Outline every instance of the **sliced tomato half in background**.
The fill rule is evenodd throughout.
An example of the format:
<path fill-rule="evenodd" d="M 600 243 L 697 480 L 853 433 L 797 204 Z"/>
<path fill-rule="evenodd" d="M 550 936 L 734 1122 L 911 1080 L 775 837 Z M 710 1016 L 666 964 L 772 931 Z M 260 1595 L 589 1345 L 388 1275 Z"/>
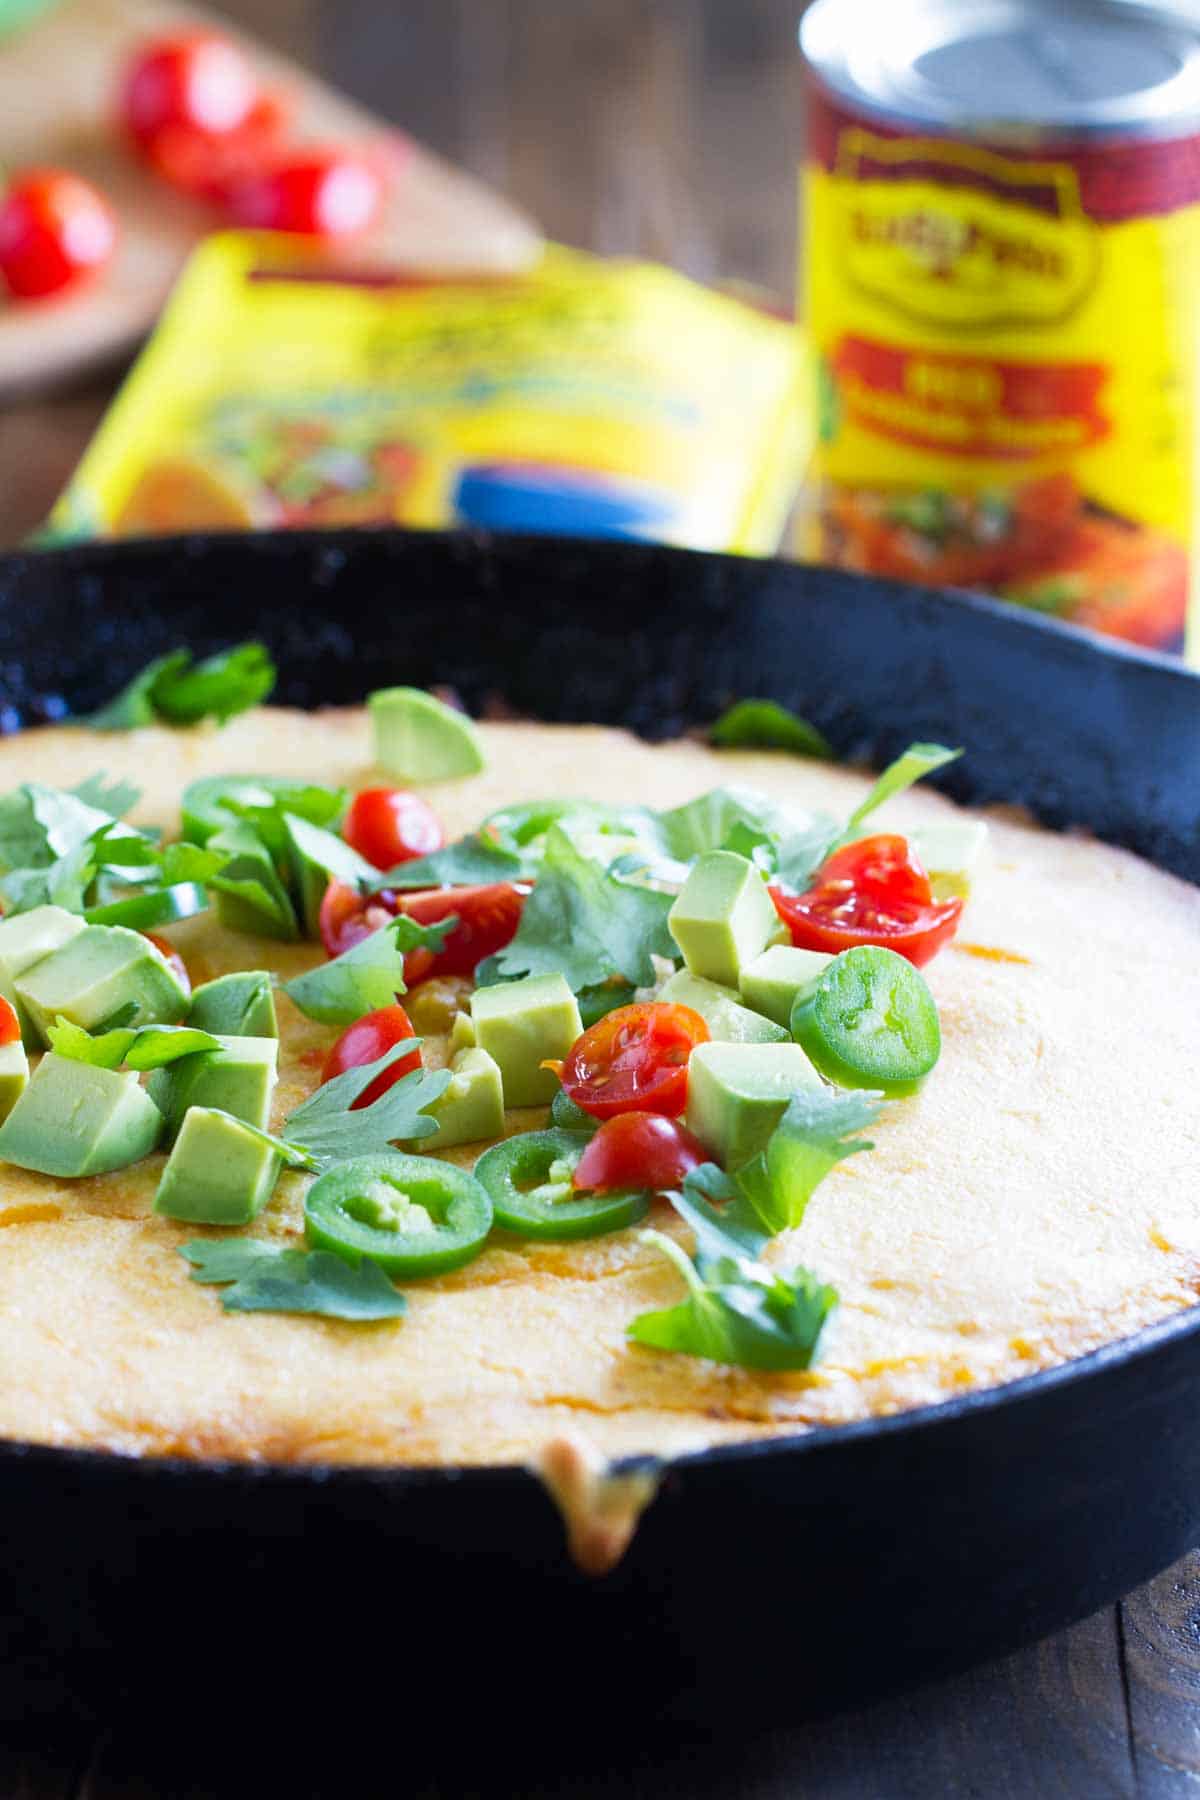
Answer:
<path fill-rule="evenodd" d="M 581 1109 L 598 1118 L 607 1119 L 624 1112 L 650 1112 L 673 1116 L 682 1112 L 687 1098 L 688 1064 L 693 1048 L 710 1039 L 707 1024 L 696 1011 L 678 1003 L 646 1002 L 616 1008 L 587 1029 L 575 1043 L 562 1065 L 561 1079 L 564 1092 Z"/>
<path fill-rule="evenodd" d="M 401 894 L 389 889 L 365 898 L 352 887 L 335 881 L 330 884 L 321 907 L 320 934 L 330 956 L 339 955 L 402 912 L 424 924 L 436 923 L 454 914 L 458 921 L 438 954 L 424 949 L 411 952 L 405 962 L 405 979 L 409 986 L 434 976 L 471 975 L 481 960 L 512 942 L 529 888 L 509 883 L 496 883 L 471 887 L 439 888 Z"/>
<path fill-rule="evenodd" d="M 774 887 L 769 890 L 777 910 L 797 947 L 836 954 L 860 945 L 879 945 L 893 950 L 919 967 L 928 962 L 955 932 L 964 905 L 960 898 L 935 903 L 929 879 L 904 837 L 882 833 L 838 849 L 816 872 L 811 887 L 796 896 Z"/>

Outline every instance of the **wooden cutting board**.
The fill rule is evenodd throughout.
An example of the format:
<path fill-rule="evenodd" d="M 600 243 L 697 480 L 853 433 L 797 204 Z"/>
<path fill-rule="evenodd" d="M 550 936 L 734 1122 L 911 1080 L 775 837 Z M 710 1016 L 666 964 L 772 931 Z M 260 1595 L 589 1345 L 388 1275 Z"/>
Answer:
<path fill-rule="evenodd" d="M 541 240 L 534 226 L 508 203 L 266 48 L 249 41 L 225 20 L 167 0 L 71 0 L 0 46 L 0 166 L 10 170 L 29 163 L 64 165 L 97 182 L 117 209 L 122 229 L 121 249 L 101 280 L 78 294 L 42 303 L 0 304 L 0 395 L 30 388 L 119 355 L 148 331 L 193 243 L 220 221 L 211 209 L 178 193 L 148 172 L 127 150 L 114 124 L 114 95 L 129 52 L 144 39 L 199 22 L 212 24 L 241 41 L 266 80 L 294 97 L 296 136 L 388 144 L 397 152 L 397 176 L 384 220 L 353 248 L 357 262 L 364 257 L 443 271 L 522 267 L 537 254 Z"/>

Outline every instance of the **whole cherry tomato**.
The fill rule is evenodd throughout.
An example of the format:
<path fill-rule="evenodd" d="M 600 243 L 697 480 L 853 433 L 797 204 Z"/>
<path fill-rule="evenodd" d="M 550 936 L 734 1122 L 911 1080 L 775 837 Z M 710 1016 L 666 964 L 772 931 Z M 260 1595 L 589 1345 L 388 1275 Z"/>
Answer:
<path fill-rule="evenodd" d="M 91 184 L 64 170 L 31 168 L 14 178 L 0 197 L 0 275 L 14 298 L 36 298 L 62 291 L 97 273 L 111 260 L 117 241 L 116 219 L 105 197 Z"/>
<path fill-rule="evenodd" d="M 277 152 L 227 185 L 225 197 L 227 209 L 234 222 L 245 227 L 337 239 L 353 236 L 371 227 L 383 209 L 384 179 L 377 160 L 346 146 L 302 146 Z"/>
<path fill-rule="evenodd" d="M 397 1004 L 371 1011 L 347 1027 L 330 1050 L 322 1069 L 322 1083 L 327 1082 L 339 1075 L 377 1060 L 396 1044 L 415 1035 L 412 1025 L 403 1007 Z M 401 1057 L 372 1081 L 352 1104 L 352 1110 L 369 1106 L 401 1078 L 421 1067 L 421 1054 L 419 1048 L 410 1055 Z"/>
<path fill-rule="evenodd" d="M 329 885 L 321 909 L 319 927 L 323 943 L 331 956 L 338 956 L 402 911 L 422 924 L 435 923 L 454 914 L 459 921 L 447 936 L 440 954 L 422 948 L 409 953 L 405 960 L 405 980 L 410 987 L 433 976 L 472 975 L 479 962 L 510 942 L 515 935 L 528 889 L 511 883 L 497 883 L 471 887 L 442 888 L 406 893 L 387 890 L 364 898 L 351 886 L 334 881 Z"/>
<path fill-rule="evenodd" d="M 400 789 L 380 787 L 360 791 L 352 802 L 342 828 L 344 840 L 376 868 L 385 870 L 440 849 L 445 841 L 441 825 L 432 808 L 419 795 Z"/>
<path fill-rule="evenodd" d="M 711 1159 L 701 1143 L 675 1119 L 648 1112 L 624 1112 L 606 1120 L 594 1134 L 575 1170 L 572 1183 L 578 1188 L 598 1192 L 641 1190 L 660 1192 L 679 1187 L 688 1171 Z"/>
<path fill-rule="evenodd" d="M 576 1041 L 564 1062 L 561 1075 L 563 1090 L 581 1109 L 602 1120 L 620 1113 L 638 1111 L 676 1115 L 682 1112 L 687 1098 L 687 1066 L 693 1048 L 710 1039 L 706 1021 L 692 1009 L 678 1003 L 648 1002 L 619 1007 L 598 1020 Z"/>
<path fill-rule="evenodd" d="M 815 873 L 811 886 L 803 894 L 791 895 L 772 887 L 772 901 L 798 947 L 836 954 L 859 945 L 877 945 L 894 950 L 918 967 L 927 963 L 954 933 L 964 905 L 960 898 L 935 903 L 928 877 L 902 836 L 879 834 L 845 846 L 833 854 Z"/>

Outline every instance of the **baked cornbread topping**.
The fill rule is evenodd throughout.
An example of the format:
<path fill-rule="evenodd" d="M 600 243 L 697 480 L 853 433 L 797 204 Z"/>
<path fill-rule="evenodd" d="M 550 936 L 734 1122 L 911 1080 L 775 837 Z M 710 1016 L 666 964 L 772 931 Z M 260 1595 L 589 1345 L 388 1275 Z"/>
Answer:
<path fill-rule="evenodd" d="M 571 1429 L 606 1455 L 680 1450 L 914 1406 L 1063 1360 L 1194 1300 L 1197 1236 L 1183 1178 L 1193 1151 L 1196 892 L 1123 853 L 993 816 L 987 860 L 958 923 L 965 863 L 980 847 L 976 820 L 917 788 L 850 826 L 871 780 L 816 760 L 682 743 L 654 749 L 604 730 L 492 724 L 469 732 L 471 770 L 413 783 L 394 742 L 382 770 L 366 713 L 255 710 L 217 726 L 53 727 L 0 746 L 0 789 L 38 802 L 105 774 L 82 798 L 100 813 L 121 781 L 142 789 L 127 826 L 102 829 L 102 860 L 63 845 L 69 805 L 54 813 L 54 856 L 1 876 L 8 930 L 47 906 L 74 918 L 64 942 L 11 978 L 24 1029 L 52 1042 L 25 1089 L 14 1072 L 0 1156 L 51 1058 L 102 1113 L 105 1172 L 0 1169 L 0 1432 L 13 1438 L 192 1456 L 431 1463 L 530 1459 Z M 366 873 L 372 809 L 354 802 L 332 852 L 341 800 L 321 823 L 260 794 L 196 831 L 197 782 L 271 774 L 296 796 L 378 791 L 399 770 L 434 808 L 448 893 L 402 870 Z M 799 943 L 805 929 L 872 929 L 832 887 L 900 899 L 937 944 L 922 973 L 879 941 L 837 950 Z M 147 902 L 190 978 L 190 998 L 161 952 L 118 939 L 96 967 L 63 867 L 73 853 L 85 910 Z M 820 812 L 853 844 L 866 832 L 885 870 L 813 839 L 808 881 L 780 877 L 784 852 L 802 867 L 796 822 Z M 156 826 L 175 841 L 183 822 L 195 851 L 154 849 L 164 869 L 121 833 Z M 37 1111 L 21 1157 L 33 1162 L 60 1133 L 55 1108 Z M 681 810 L 719 838 L 665 842 L 660 820 Z M 507 921 L 468 896 L 486 886 L 512 889 L 519 904 Z M 130 984 L 154 1019 L 98 1011 Z M 437 963 L 481 951 L 482 978 Z M 922 895 L 913 845 L 941 878 Z M 328 949 L 299 935 L 324 910 Z M 117 1166 L 140 1130 L 157 1144 Z M 347 1108 L 355 1082 L 375 1104 Z"/>

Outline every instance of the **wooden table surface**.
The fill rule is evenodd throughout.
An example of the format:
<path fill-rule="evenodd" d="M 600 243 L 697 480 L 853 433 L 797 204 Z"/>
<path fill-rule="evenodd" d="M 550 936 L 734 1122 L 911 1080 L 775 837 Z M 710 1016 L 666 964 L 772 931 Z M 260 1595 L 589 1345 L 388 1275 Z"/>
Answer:
<path fill-rule="evenodd" d="M 794 47 L 796 0 L 446 0 L 399 9 L 393 0 L 225 0 L 237 18 L 512 195 L 555 237 L 605 253 L 638 252 L 666 260 L 704 279 L 748 279 L 790 297 L 795 257 L 795 163 L 800 134 L 800 95 Z M 723 1722 L 719 1737 L 560 1751 L 541 1768 L 521 1743 L 507 1774 L 503 1748 L 489 1747 L 484 1762 L 414 1764 L 403 1741 L 372 1762 L 362 1753 L 325 1777 L 309 1765 L 286 1785 L 293 1794 L 369 1794 L 402 1785 L 411 1800 L 456 1800 L 468 1796 L 676 1797 L 737 1796 L 737 1800 L 1125 1800 L 1168 1800 L 1200 1794 L 1200 1552 L 1111 1610 L 1005 1661 L 822 1725 L 778 1731 Z M 30 1744 L 0 1749 L 0 1800 L 116 1800 L 284 1791 L 278 1734 L 287 1721 L 264 1721 L 261 1769 L 239 1758 L 237 1779 L 198 1765 L 195 1747 L 154 1743 L 143 1728 L 99 1733 L 64 1724 Z M 105 407 L 118 375 L 59 393 L 33 396 L 0 412 L 0 544 L 15 544 L 43 518 Z"/>

